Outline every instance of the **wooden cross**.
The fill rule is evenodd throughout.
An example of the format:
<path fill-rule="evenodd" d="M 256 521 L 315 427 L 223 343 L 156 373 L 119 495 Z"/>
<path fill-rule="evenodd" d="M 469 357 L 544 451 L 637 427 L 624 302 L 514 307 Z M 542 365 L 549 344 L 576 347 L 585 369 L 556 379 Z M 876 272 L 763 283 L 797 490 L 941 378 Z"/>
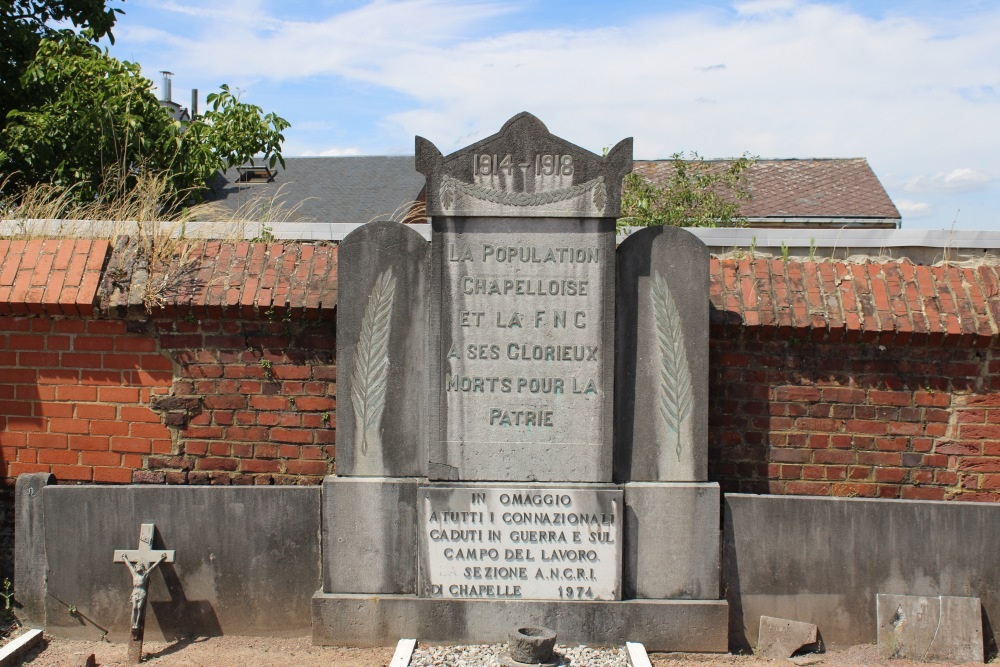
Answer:
<path fill-rule="evenodd" d="M 132 576 L 133 589 L 130 598 L 132 608 L 130 641 L 128 653 L 129 664 L 140 664 L 144 631 L 144 621 L 149 579 L 152 572 L 161 562 L 173 563 L 175 558 L 175 550 L 152 550 L 152 544 L 155 534 L 155 524 L 151 523 L 141 524 L 138 549 L 130 550 L 114 550 L 113 563 L 122 563 L 127 566 Z"/>

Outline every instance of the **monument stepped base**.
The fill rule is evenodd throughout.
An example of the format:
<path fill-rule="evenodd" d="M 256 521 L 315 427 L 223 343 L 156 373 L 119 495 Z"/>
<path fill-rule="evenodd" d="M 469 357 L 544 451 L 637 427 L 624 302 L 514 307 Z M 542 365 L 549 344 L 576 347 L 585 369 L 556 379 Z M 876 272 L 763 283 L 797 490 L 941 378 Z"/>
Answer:
<path fill-rule="evenodd" d="M 646 600 L 565 602 L 545 600 L 505 600 L 500 605 L 494 600 L 465 600 L 422 598 L 405 595 L 332 594 L 317 592 L 312 599 L 313 643 L 318 645 L 381 646 L 391 645 L 401 638 L 412 637 L 428 643 L 506 643 L 509 631 L 517 625 L 540 625 L 556 630 L 559 644 L 622 645 L 627 641 L 642 642 L 648 651 L 724 653 L 728 651 L 728 603 L 724 600 Z"/>

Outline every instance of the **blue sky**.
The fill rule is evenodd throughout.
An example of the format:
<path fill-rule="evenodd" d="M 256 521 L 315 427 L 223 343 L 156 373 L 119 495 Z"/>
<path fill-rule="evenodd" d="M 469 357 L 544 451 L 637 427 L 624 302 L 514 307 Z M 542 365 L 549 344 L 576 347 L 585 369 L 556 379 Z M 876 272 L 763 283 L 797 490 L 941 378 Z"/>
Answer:
<path fill-rule="evenodd" d="M 174 100 L 188 105 L 191 87 L 205 95 L 227 82 L 249 101 L 290 120 L 285 155 L 413 154 L 413 137 L 419 133 L 447 152 L 494 133 L 507 118 L 524 109 L 535 114 L 555 133 L 595 152 L 633 135 L 636 159 L 652 159 L 691 149 L 707 157 L 728 157 L 748 152 L 764 158 L 866 157 L 903 215 L 904 229 L 1000 229 L 1000 2 L 980 0 L 809 1 L 805 0 L 678 1 L 446 0 L 126 0 L 116 30 L 112 55 L 139 63 L 147 76 L 158 82 L 160 69 L 173 71 Z"/>

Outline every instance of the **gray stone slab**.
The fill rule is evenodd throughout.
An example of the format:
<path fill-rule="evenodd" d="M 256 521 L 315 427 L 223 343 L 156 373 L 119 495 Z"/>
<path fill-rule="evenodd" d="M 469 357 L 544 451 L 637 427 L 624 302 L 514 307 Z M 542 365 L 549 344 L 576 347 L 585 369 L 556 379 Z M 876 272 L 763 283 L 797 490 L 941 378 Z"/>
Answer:
<path fill-rule="evenodd" d="M 580 485 L 561 487 L 474 485 L 435 485 L 418 489 L 420 569 L 420 594 L 425 597 L 464 598 L 575 600 L 615 600 L 621 598 L 623 492 L 614 486 Z"/>
<path fill-rule="evenodd" d="M 880 653 L 891 658 L 904 658 L 923 661 L 963 663 L 984 661 L 981 603 L 978 598 L 966 597 L 877 594 L 878 644 Z"/>
<path fill-rule="evenodd" d="M 505 643 L 509 630 L 518 625 L 541 625 L 557 632 L 559 644 L 621 645 L 626 641 L 639 641 L 650 651 L 727 652 L 727 605 L 725 601 L 632 601 L 572 602 L 509 600 L 499 604 L 490 601 L 450 600 L 395 596 L 339 595 L 318 593 L 313 598 L 313 642 L 318 645 L 389 646 L 400 637 L 418 637 L 422 643 Z"/>
<path fill-rule="evenodd" d="M 429 478 L 457 481 L 558 481 L 609 482 L 611 477 L 614 376 L 614 225 L 612 220 L 461 218 L 434 218 L 434 310 L 432 339 L 438 435 L 430 444 Z"/>
<path fill-rule="evenodd" d="M 320 587 L 320 487 L 166 487 L 130 486 L 47 486 L 41 494 L 45 517 L 45 547 L 47 556 L 46 631 L 57 636 L 96 640 L 106 631 L 113 640 L 128 638 L 131 578 L 125 568 L 111 561 L 115 548 L 135 544 L 137 525 L 155 522 L 158 538 L 152 548 L 175 550 L 176 563 L 159 565 L 150 578 L 145 639 L 170 640 L 189 635 L 299 635 L 310 628 L 310 596 Z"/>
<path fill-rule="evenodd" d="M 55 483 L 55 477 L 48 473 L 30 473 L 18 475 L 15 486 L 15 561 L 14 590 L 22 612 L 33 627 L 45 627 L 46 564 L 44 506 L 41 499 L 41 492 L 48 486 Z"/>
<path fill-rule="evenodd" d="M 980 597 L 984 612 L 984 643 L 995 648 L 1000 606 L 1000 570 L 995 566 L 1000 547 L 1000 504 L 879 500 L 725 494 L 723 587 L 731 608 L 731 643 L 734 649 L 749 649 L 761 615 L 809 620 L 819 625 L 825 645 L 835 647 L 876 642 L 876 594 L 888 591 L 906 592 L 910 595 Z"/>
<path fill-rule="evenodd" d="M 689 231 L 674 227 L 650 227 L 632 234 L 619 246 L 616 315 L 616 390 L 615 481 L 707 481 L 709 284 L 709 254 L 706 246 Z"/>
<path fill-rule="evenodd" d="M 323 485 L 323 591 L 342 593 L 414 593 L 416 589 L 417 567 L 417 489 L 423 481 L 418 479 L 327 477 Z"/>
<path fill-rule="evenodd" d="M 336 467 L 338 475 L 381 476 L 421 476 L 426 474 L 426 437 L 428 426 L 428 313 L 430 293 L 429 242 L 407 225 L 385 221 L 366 224 L 348 235 L 340 244 L 338 254 L 337 357 L 338 366 Z"/>
<path fill-rule="evenodd" d="M 767 658 L 781 659 L 792 657 L 795 652 L 803 648 L 817 643 L 818 635 L 818 629 L 815 624 L 766 616 L 762 616 L 760 620 L 756 655 Z"/>
<path fill-rule="evenodd" d="M 624 578 L 625 596 L 643 599 L 678 599 L 715 600 L 719 598 L 720 556 L 720 490 L 717 483 L 634 483 L 625 484 L 625 537 Z"/>
<path fill-rule="evenodd" d="M 469 216 L 615 218 L 619 216 L 622 179 L 632 168 L 632 138 L 621 140 L 604 158 L 551 134 L 542 122 L 526 111 L 509 119 L 498 133 L 444 157 L 430 141 L 416 137 L 416 169 L 427 177 L 427 213 L 432 216 Z"/>

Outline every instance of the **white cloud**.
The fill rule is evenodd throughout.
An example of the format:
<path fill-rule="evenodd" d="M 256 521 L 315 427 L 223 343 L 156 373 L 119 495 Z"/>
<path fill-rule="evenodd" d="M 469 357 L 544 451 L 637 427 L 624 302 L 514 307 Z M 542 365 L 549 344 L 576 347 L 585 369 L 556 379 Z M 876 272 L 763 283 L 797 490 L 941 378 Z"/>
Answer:
<path fill-rule="evenodd" d="M 800 3 L 796 0 L 749 0 L 744 2 L 738 2 L 734 3 L 734 7 L 739 14 L 746 15 L 752 15 L 771 14 L 777 12 L 785 12 L 793 10 Z"/>
<path fill-rule="evenodd" d="M 305 150 L 298 154 L 304 157 L 329 157 L 352 156 L 362 155 L 362 151 L 358 148 L 354 147 L 333 147 L 319 151 L 315 151 Z"/>
<path fill-rule="evenodd" d="M 914 218 L 925 217 L 931 215 L 933 210 L 930 204 L 925 202 L 919 202 L 908 200 L 895 200 L 894 203 L 904 218 Z"/>
<path fill-rule="evenodd" d="M 905 191 L 913 193 L 934 192 L 950 193 L 980 191 L 989 188 L 994 181 L 993 177 L 986 173 L 969 167 L 957 168 L 949 172 L 941 172 L 929 177 L 917 176 L 907 180 L 903 187 Z"/>

